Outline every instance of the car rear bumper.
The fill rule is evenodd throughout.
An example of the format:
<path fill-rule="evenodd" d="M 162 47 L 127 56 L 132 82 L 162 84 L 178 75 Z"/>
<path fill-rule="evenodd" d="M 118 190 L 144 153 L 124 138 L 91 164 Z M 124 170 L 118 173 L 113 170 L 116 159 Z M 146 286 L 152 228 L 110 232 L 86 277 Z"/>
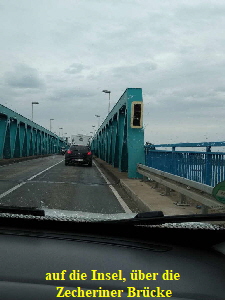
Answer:
<path fill-rule="evenodd" d="M 74 163 L 83 164 L 88 164 L 92 162 L 92 158 L 65 158 L 65 162 L 70 163 L 76 164 Z"/>

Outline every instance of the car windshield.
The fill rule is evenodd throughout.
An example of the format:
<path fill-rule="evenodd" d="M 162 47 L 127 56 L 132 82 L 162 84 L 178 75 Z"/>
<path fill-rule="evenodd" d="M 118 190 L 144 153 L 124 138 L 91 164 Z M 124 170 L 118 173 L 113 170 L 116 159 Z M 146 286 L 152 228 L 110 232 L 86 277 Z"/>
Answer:
<path fill-rule="evenodd" d="M 74 145 L 70 147 L 71 150 L 75 150 L 85 152 L 90 150 L 91 149 L 86 146 Z"/>
<path fill-rule="evenodd" d="M 224 51 L 225 3 L 219 0 L 213 1 L 191 0 L 187 1 L 89 0 L 78 1 L 50 0 L 29 1 L 25 0 L 0 1 L 0 27 L 1 53 L 0 72 L 0 207 L 42 209 L 46 214 L 83 216 L 87 219 L 105 218 L 109 220 L 133 217 L 139 213 L 161 210 L 165 216 L 215 214 L 225 213 L 225 161 L 224 116 L 225 103 L 224 72 L 225 55 Z"/>

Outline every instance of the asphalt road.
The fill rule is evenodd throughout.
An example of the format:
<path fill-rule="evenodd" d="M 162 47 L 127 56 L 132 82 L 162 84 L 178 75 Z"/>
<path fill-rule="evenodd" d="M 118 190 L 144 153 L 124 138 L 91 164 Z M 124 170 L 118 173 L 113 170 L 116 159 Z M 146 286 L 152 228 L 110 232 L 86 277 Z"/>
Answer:
<path fill-rule="evenodd" d="M 120 196 L 115 191 L 112 185 L 104 179 L 104 176 L 95 164 L 91 167 L 85 166 L 64 166 L 64 156 L 55 155 L 43 158 L 35 159 L 0 167 L 0 205 L 7 205 L 57 209 L 108 214 L 113 213 L 119 213 L 130 212 L 128 207 Z"/>

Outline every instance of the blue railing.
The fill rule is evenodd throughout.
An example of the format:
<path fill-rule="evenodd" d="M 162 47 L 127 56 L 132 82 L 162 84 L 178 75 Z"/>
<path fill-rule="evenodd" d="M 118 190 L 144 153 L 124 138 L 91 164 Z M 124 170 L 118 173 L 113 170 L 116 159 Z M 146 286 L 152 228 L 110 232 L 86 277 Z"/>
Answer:
<path fill-rule="evenodd" d="M 225 180 L 225 152 L 211 152 L 211 147 L 214 146 L 218 147 L 221 146 L 225 146 L 225 142 L 219 142 L 215 143 L 194 143 L 174 144 L 152 145 L 145 145 L 145 164 L 150 167 L 182 177 L 211 186 L 214 186 L 218 183 Z M 196 151 L 175 151 L 175 147 L 206 147 L 206 151 L 202 152 Z M 172 147 L 172 151 L 166 150 L 160 150 L 155 148 L 158 147 Z"/>

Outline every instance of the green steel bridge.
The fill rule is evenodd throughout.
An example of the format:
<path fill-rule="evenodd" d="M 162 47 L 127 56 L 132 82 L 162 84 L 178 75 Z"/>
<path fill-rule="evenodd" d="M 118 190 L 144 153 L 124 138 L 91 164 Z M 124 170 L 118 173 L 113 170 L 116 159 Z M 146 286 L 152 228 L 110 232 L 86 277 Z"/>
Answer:
<path fill-rule="evenodd" d="M 142 176 L 137 170 L 137 165 L 140 164 L 198 182 L 207 185 L 214 186 L 219 182 L 225 179 L 225 152 L 212 152 L 211 147 L 225 147 L 225 142 L 165 144 L 157 145 L 148 144 L 144 145 L 143 108 L 142 88 L 127 88 L 107 116 L 92 138 L 91 145 L 91 149 L 94 155 L 105 161 L 122 172 L 127 172 L 128 178 L 141 178 Z M 65 141 L 61 138 L 48 130 L 4 106 L 0 104 L 0 159 L 6 159 L 59 153 L 61 147 L 66 146 Z M 205 152 L 193 151 L 176 151 L 176 148 L 183 147 L 201 147 L 206 148 Z M 160 150 L 171 146 L 172 150 Z"/>
<path fill-rule="evenodd" d="M 0 159 L 6 159 L 15 158 L 26 157 L 59 153 L 61 147 L 65 146 L 65 142 L 58 136 L 41 126 L 28 119 L 8 108 L 0 104 Z"/>

